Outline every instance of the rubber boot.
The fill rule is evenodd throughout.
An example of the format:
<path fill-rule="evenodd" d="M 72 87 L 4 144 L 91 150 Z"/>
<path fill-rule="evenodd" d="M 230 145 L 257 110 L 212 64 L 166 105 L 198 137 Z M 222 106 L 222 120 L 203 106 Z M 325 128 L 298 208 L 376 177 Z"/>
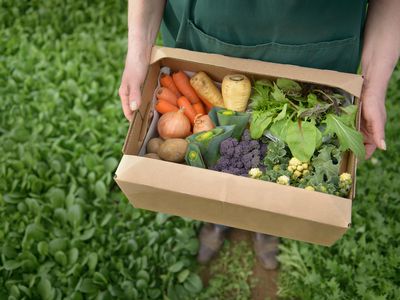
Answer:
<path fill-rule="evenodd" d="M 252 236 L 255 253 L 258 260 L 264 269 L 269 270 L 276 270 L 279 264 L 277 258 L 279 251 L 278 247 L 279 243 L 279 238 L 274 236 L 258 233 L 253 233 Z"/>
<path fill-rule="evenodd" d="M 197 259 L 199 263 L 204 264 L 208 263 L 218 252 L 221 248 L 223 244 L 228 227 L 223 226 L 209 223 L 204 223 L 202 227 L 199 235 L 200 245 L 198 254 Z"/>

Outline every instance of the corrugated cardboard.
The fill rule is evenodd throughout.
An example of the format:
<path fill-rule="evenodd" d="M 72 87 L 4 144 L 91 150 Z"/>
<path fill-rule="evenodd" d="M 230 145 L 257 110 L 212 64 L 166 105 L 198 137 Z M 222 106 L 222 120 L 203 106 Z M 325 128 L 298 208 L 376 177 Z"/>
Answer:
<path fill-rule="evenodd" d="M 303 82 L 310 82 L 339 88 L 356 97 L 357 102 L 360 95 L 363 80 L 361 76 L 333 71 L 315 69 L 228 57 L 220 55 L 195 52 L 186 50 L 154 47 L 150 67 L 142 92 L 142 105 L 134 117 L 129 129 L 123 150 L 124 154 L 116 172 L 115 180 L 131 203 L 136 207 L 230 226 L 323 245 L 331 245 L 342 236 L 351 224 L 351 206 L 355 191 L 354 184 L 348 199 L 335 196 L 248 178 L 172 163 L 136 156 L 144 140 L 152 114 L 153 106 L 151 101 L 157 82 L 157 77 L 161 67 L 167 66 L 174 70 L 183 70 L 196 72 L 201 70 L 207 72 L 213 80 L 220 81 L 227 73 L 238 72 L 255 79 L 283 77 Z M 356 163 L 355 156 L 351 153 L 343 157 L 342 171 L 348 171 L 355 179 Z"/>

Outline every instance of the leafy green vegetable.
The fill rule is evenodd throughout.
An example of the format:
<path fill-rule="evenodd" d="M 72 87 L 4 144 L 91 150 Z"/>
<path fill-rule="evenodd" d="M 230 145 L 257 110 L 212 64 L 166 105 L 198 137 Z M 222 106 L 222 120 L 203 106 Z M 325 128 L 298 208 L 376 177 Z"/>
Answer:
<path fill-rule="evenodd" d="M 254 139 L 259 139 L 262 135 L 263 133 L 268 127 L 272 121 L 272 117 L 270 113 L 261 111 L 254 111 L 252 114 L 251 118 L 250 129 L 251 138 Z"/>
<path fill-rule="evenodd" d="M 346 124 L 348 122 L 348 118 L 331 114 L 327 114 L 325 122 L 327 126 L 323 134 L 335 134 L 338 138 L 341 150 L 343 151 L 349 149 L 360 159 L 364 159 L 365 155 L 365 148 L 363 144 L 363 138 L 362 134 Z"/>
<path fill-rule="evenodd" d="M 293 156 L 304 162 L 310 160 L 316 148 L 317 142 L 318 128 L 311 122 L 290 122 L 288 126 L 287 133 L 285 141 L 286 141 L 291 152 Z"/>

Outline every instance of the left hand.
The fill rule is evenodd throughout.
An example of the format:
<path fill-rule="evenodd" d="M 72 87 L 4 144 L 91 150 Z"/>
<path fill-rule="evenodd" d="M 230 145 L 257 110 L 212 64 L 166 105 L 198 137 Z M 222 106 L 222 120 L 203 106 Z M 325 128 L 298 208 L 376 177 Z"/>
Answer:
<path fill-rule="evenodd" d="M 385 133 L 386 114 L 385 101 L 387 82 L 385 83 L 378 79 L 377 82 L 370 79 L 366 76 L 362 91 L 361 100 L 361 131 L 364 136 L 364 143 L 366 151 L 366 159 L 369 159 L 377 148 L 382 150 L 386 150 Z"/>

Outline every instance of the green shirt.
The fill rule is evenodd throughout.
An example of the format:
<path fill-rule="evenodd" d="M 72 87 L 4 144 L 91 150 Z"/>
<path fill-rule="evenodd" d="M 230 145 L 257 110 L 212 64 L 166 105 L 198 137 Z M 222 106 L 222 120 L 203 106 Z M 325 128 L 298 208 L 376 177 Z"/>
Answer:
<path fill-rule="evenodd" d="M 165 46 L 182 48 L 199 51 L 260 60 L 355 73 L 359 64 L 362 45 L 362 35 L 366 14 L 367 0 L 217 0 L 169 0 L 166 5 L 161 30 Z"/>

